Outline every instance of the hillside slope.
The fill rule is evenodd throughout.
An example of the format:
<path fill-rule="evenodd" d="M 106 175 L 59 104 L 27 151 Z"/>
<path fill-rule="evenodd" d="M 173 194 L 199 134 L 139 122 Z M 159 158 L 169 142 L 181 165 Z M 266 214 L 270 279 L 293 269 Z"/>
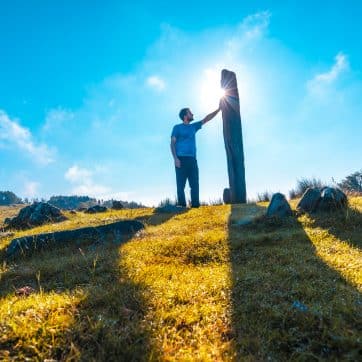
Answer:
<path fill-rule="evenodd" d="M 96 361 L 129 360 L 281 360 L 291 359 L 312 360 L 361 359 L 362 301 L 362 198 L 352 198 L 348 213 L 314 218 L 305 216 L 281 222 L 260 220 L 250 225 L 240 226 L 239 221 L 257 217 L 265 211 L 266 205 L 206 206 L 179 214 L 154 214 L 152 209 L 110 211 L 100 215 L 68 214 L 70 220 L 17 233 L 12 237 L 107 223 L 115 220 L 136 218 L 145 222 L 147 229 L 121 245 L 84 245 L 81 249 L 71 246 L 40 252 L 29 257 L 9 262 L 5 260 L 3 251 L 10 241 L 10 237 L 0 239 L 1 260 L 0 281 L 0 359 L 43 359 Z M 20 295 L 19 287 L 30 286 L 36 291 L 28 296 Z"/>

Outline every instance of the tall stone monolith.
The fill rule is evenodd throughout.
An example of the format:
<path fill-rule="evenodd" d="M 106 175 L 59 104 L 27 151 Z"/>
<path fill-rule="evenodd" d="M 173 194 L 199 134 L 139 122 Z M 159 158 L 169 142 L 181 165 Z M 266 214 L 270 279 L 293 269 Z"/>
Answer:
<path fill-rule="evenodd" d="M 241 121 L 239 97 L 236 76 L 234 72 L 224 69 L 221 73 L 221 85 L 225 91 L 225 95 L 221 101 L 221 105 L 223 124 L 223 133 L 227 159 L 230 193 L 230 203 L 246 203 L 246 194 L 245 171 Z"/>

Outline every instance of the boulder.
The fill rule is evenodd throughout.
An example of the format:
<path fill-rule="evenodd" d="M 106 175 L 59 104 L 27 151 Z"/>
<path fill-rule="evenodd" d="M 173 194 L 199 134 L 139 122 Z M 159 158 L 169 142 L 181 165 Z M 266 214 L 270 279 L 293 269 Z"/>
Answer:
<path fill-rule="evenodd" d="M 347 197 L 340 189 L 331 187 L 325 187 L 321 189 L 317 188 L 308 188 L 303 195 L 297 206 L 297 210 L 308 213 L 312 213 L 322 211 L 333 211 L 347 207 L 348 201 Z"/>
<path fill-rule="evenodd" d="M 113 202 L 112 200 L 112 209 L 117 210 L 123 209 L 124 208 L 122 203 L 120 202 L 122 201 L 118 201 L 114 200 Z"/>
<path fill-rule="evenodd" d="M 303 212 L 311 213 L 315 211 L 320 201 L 321 195 L 321 191 L 317 188 L 308 188 L 304 193 L 301 198 L 297 206 L 297 210 Z"/>
<path fill-rule="evenodd" d="M 284 195 L 280 193 L 275 193 L 272 197 L 271 201 L 268 207 L 266 214 L 267 217 L 279 217 L 281 218 L 291 216 L 293 215 L 291 208 L 289 204 Z"/>
<path fill-rule="evenodd" d="M 333 211 L 347 207 L 348 202 L 347 201 L 347 197 L 340 189 L 336 188 L 328 187 L 326 187 L 322 189 L 320 201 L 318 205 L 318 211 Z"/>
<path fill-rule="evenodd" d="M 229 188 L 225 188 L 223 192 L 223 202 L 226 204 L 230 204 L 231 202 L 230 190 Z"/>
<path fill-rule="evenodd" d="M 90 207 L 86 210 L 83 212 L 91 214 L 105 212 L 108 210 L 107 207 L 102 206 L 98 205 L 93 205 L 95 206 Z"/>
<path fill-rule="evenodd" d="M 53 245 L 65 245 L 69 243 L 72 243 L 78 246 L 85 242 L 102 242 L 111 241 L 115 243 L 120 243 L 127 240 L 133 234 L 145 228 L 142 222 L 135 220 L 127 220 L 94 227 L 88 227 L 72 230 L 68 230 L 64 231 L 27 236 L 13 239 L 6 250 L 6 257 L 11 258 L 21 255 L 26 255 L 36 250 L 44 249 Z"/>
<path fill-rule="evenodd" d="M 31 205 L 25 207 L 20 210 L 17 216 L 6 221 L 7 229 L 27 229 L 33 227 L 42 225 L 46 223 L 60 222 L 68 219 L 62 214 L 60 209 L 48 203 L 42 202 L 36 202 Z"/>

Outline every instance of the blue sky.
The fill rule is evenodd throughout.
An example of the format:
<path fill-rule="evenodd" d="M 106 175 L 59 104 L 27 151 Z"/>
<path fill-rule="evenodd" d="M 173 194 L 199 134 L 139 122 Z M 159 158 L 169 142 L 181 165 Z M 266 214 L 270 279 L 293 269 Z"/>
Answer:
<path fill-rule="evenodd" d="M 221 71 L 224 67 L 236 72 L 239 86 L 246 165 L 247 192 L 249 199 L 266 190 L 288 192 L 300 177 L 317 177 L 326 182 L 339 181 L 347 175 L 361 169 L 362 100 L 362 53 L 360 49 L 362 6 L 361 1 L 229 1 L 223 10 L 221 2 L 208 1 L 171 3 L 136 1 L 3 1 L 0 6 L 0 190 L 10 190 L 22 197 L 49 197 L 53 195 L 85 194 L 102 199 L 113 198 L 138 201 L 152 206 L 167 197 L 173 198 L 176 193 L 174 169 L 169 144 L 171 129 L 179 121 L 177 115 L 180 108 L 189 106 L 198 119 L 217 108 L 217 91 Z M 219 199 L 228 182 L 220 114 L 202 129 L 197 136 L 201 199 L 207 201 Z"/>

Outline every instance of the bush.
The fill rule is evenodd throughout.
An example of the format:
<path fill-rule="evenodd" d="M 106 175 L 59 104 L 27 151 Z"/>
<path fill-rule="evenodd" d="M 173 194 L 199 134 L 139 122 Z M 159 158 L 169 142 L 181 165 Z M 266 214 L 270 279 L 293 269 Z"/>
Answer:
<path fill-rule="evenodd" d="M 177 203 L 176 199 L 172 200 L 170 198 L 166 198 L 166 199 L 160 201 L 160 202 L 157 207 L 174 206 L 178 205 L 177 204 Z"/>
<path fill-rule="evenodd" d="M 319 179 L 313 178 L 307 179 L 309 178 L 302 178 L 298 180 L 297 179 L 297 184 L 296 188 L 289 191 L 289 197 L 290 199 L 294 199 L 302 196 L 307 189 L 310 188 L 321 188 L 328 186 Z"/>
<path fill-rule="evenodd" d="M 269 191 L 265 191 L 261 193 L 258 193 L 257 196 L 257 202 L 270 202 L 271 199 L 273 195 L 273 193 Z"/>
<path fill-rule="evenodd" d="M 362 170 L 354 173 L 348 176 L 337 185 L 343 190 L 343 191 L 347 193 L 358 194 L 362 194 Z"/>

